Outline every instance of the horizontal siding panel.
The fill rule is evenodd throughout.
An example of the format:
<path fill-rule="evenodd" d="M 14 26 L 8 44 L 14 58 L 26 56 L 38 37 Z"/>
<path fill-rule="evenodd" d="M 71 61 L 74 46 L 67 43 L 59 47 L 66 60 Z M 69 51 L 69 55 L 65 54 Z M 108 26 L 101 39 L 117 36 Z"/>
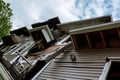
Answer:
<path fill-rule="evenodd" d="M 62 79 L 67 78 L 80 79 L 93 79 L 91 80 L 95 79 L 98 80 L 98 76 L 96 76 L 90 75 L 91 76 L 83 75 L 79 76 L 81 75 L 75 75 L 63 74 L 64 75 L 60 74 L 45 73 L 41 74 L 44 75 L 54 77 L 62 77 L 64 78 Z"/>
<path fill-rule="evenodd" d="M 100 60 L 99 58 L 99 60 L 95 60 L 87 59 L 88 60 L 78 59 L 78 58 L 74 61 L 73 61 L 70 59 L 57 59 L 56 58 L 55 63 L 72 63 L 70 62 L 79 63 L 105 63 L 105 58 L 104 60 Z"/>
<path fill-rule="evenodd" d="M 44 75 L 42 75 L 38 77 L 37 80 L 41 80 L 40 79 L 43 80 L 53 80 L 51 79 L 56 80 L 85 80 L 87 79 L 80 78 L 76 78 L 78 79 L 74 78 L 65 77 L 57 76 L 52 76 L 46 75 L 48 76 Z M 41 78 L 42 78 L 43 79 L 41 79 Z"/>
<path fill-rule="evenodd" d="M 79 71 L 75 70 L 69 70 L 59 69 L 55 69 L 49 70 L 50 69 L 43 71 L 45 72 L 55 72 L 53 73 L 62 72 L 72 73 L 79 74 L 79 73 L 86 74 L 101 74 L 102 71 L 100 70 L 93 71 L 83 70 L 85 71 L 77 70 Z"/>
<path fill-rule="evenodd" d="M 90 67 L 97 68 L 103 68 L 105 64 L 103 63 L 95 63 L 97 64 L 90 63 L 86 64 L 88 63 L 85 64 L 79 63 L 74 64 L 76 63 L 61 63 L 57 64 L 53 63 L 55 64 L 49 66 L 54 67 L 79 67 L 92 68 Z"/>
<path fill-rule="evenodd" d="M 44 71 L 44 73 L 56 74 L 67 75 L 71 76 L 69 75 L 74 76 L 72 75 L 79 76 L 88 76 L 99 77 L 101 73 L 99 72 L 93 72 L 95 73 L 90 72 L 86 72 L 84 71 L 78 72 L 66 71 Z"/>
<path fill-rule="evenodd" d="M 106 62 L 106 57 L 116 57 L 120 56 L 120 49 L 100 49 L 88 50 L 90 49 L 86 50 L 82 50 L 78 52 L 75 52 L 75 51 L 71 49 L 70 51 L 63 51 L 65 52 L 57 56 L 53 62 L 49 64 L 45 70 L 38 76 L 38 78 L 50 80 L 58 79 L 59 80 L 61 79 L 66 80 L 98 80 L 101 74 Z M 74 61 L 71 60 L 70 55 L 73 54 L 76 56 L 76 60 Z"/>
<path fill-rule="evenodd" d="M 43 75 L 42 77 L 42 75 L 36 78 L 38 79 L 35 80 L 61 80 L 63 78 L 59 78 L 46 76 Z"/>
<path fill-rule="evenodd" d="M 64 70 L 77 71 L 87 71 L 98 72 L 102 71 L 102 68 L 75 68 L 63 67 L 49 67 L 44 70 Z"/>

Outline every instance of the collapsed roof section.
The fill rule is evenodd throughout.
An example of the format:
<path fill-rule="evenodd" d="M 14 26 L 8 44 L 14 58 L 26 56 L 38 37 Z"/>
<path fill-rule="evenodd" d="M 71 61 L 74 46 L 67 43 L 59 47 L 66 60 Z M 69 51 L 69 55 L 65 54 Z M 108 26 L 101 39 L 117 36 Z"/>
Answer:
<path fill-rule="evenodd" d="M 19 36 L 30 36 L 30 35 L 27 28 L 25 27 L 23 27 L 12 31 L 10 31 L 10 34 L 15 34 Z"/>
<path fill-rule="evenodd" d="M 20 36 L 14 35 L 16 34 L 10 34 L 12 35 L 8 35 L 1 38 L 3 42 L 3 45 L 8 45 L 6 46 L 16 44 L 20 43 L 24 41 L 24 38 Z"/>
<path fill-rule="evenodd" d="M 42 22 L 40 22 L 32 24 L 32 26 L 33 28 L 38 27 L 45 25 L 48 25 L 50 29 L 53 28 L 53 29 L 57 29 L 57 25 L 55 24 L 60 24 L 61 23 L 58 17 L 53 17 L 55 18 L 52 18 L 46 21 Z"/>

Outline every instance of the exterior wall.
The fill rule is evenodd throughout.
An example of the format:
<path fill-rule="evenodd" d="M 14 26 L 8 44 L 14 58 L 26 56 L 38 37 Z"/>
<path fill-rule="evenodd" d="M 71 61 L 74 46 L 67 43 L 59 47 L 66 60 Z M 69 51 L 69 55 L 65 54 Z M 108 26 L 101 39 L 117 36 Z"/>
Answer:
<path fill-rule="evenodd" d="M 71 50 L 74 48 L 70 48 L 72 49 L 69 49 L 64 52 L 63 52 L 55 58 L 52 62 L 47 65 L 46 66 L 42 71 L 41 69 L 38 75 L 37 73 L 37 77 L 36 75 L 32 80 L 103 80 L 105 79 L 100 79 L 100 75 L 102 74 L 106 61 L 106 57 L 116 57 L 120 56 L 120 48 L 114 49 L 116 48 L 112 49 L 114 48 L 106 49 L 86 49 L 79 51 L 75 52 L 77 51 Z M 70 56 L 71 54 L 75 56 L 76 58 L 77 59 L 73 61 Z"/>

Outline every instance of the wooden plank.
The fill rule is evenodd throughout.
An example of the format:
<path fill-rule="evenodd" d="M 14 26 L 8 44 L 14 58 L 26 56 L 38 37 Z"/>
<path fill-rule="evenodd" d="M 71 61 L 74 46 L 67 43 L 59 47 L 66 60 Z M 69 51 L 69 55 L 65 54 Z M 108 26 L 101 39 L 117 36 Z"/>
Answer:
<path fill-rule="evenodd" d="M 65 77 L 69 76 L 81 78 L 82 77 L 95 77 L 97 78 L 101 75 L 96 73 L 95 74 L 91 74 L 83 73 L 85 74 L 81 73 L 74 73 L 70 72 L 72 73 L 68 72 L 70 73 L 62 72 L 56 72 L 58 73 L 54 72 L 45 72 L 41 75 L 46 75 L 44 74 L 49 75 L 54 75 L 59 76 L 59 75 L 63 76 L 67 76 Z"/>
<path fill-rule="evenodd" d="M 43 77 L 42 78 L 41 77 L 34 80 L 58 80 L 58 79 L 54 79 L 52 78 L 52 79 L 49 78 Z M 60 79 L 59 80 L 60 80 Z"/>
<path fill-rule="evenodd" d="M 85 34 L 86 38 L 90 49 L 91 47 L 92 49 L 92 46 L 88 36 L 86 32 Z"/>
<path fill-rule="evenodd" d="M 94 61 L 86 60 L 82 60 L 78 59 L 80 60 L 77 59 L 76 61 L 73 61 L 69 59 L 62 59 L 64 60 L 60 59 L 55 60 L 55 63 L 72 63 L 70 62 L 79 63 L 90 63 L 88 62 L 96 63 L 97 61 L 97 63 L 101 62 L 105 62 L 105 59 L 104 61 L 102 60 L 98 61 L 92 60 Z"/>
<path fill-rule="evenodd" d="M 65 67 L 78 68 L 103 68 L 105 66 L 103 65 L 79 65 L 81 66 L 77 65 L 61 65 L 63 66 L 59 65 L 55 65 L 51 67 Z"/>
<path fill-rule="evenodd" d="M 62 39 L 58 42 L 57 43 L 57 44 L 61 44 L 65 42 L 70 39 L 70 35 L 67 35 L 66 37 Z"/>
<path fill-rule="evenodd" d="M 66 65 L 67 66 L 79 66 L 77 67 L 81 66 L 79 67 L 84 66 L 104 66 L 106 64 L 104 63 L 100 63 L 102 62 L 97 63 L 99 62 L 93 63 L 88 63 L 90 62 L 86 63 L 53 63 L 54 66 L 62 66 Z"/>
<path fill-rule="evenodd" d="M 80 79 L 76 78 L 78 79 L 74 78 L 65 77 L 57 76 L 52 76 L 46 75 L 48 76 L 44 75 L 40 75 L 38 78 L 42 78 L 47 80 L 51 79 L 64 80 L 85 80 L 81 78 L 82 79 L 78 78 Z M 39 80 L 40 79 L 38 79 L 38 80 Z"/>
<path fill-rule="evenodd" d="M 85 64 L 89 65 L 93 65 L 94 63 L 94 65 L 99 64 L 97 65 L 102 64 L 106 63 L 104 62 L 73 62 L 75 61 L 71 62 L 63 62 L 57 61 L 59 62 L 54 62 L 56 63 L 63 64 L 63 63 L 67 64 L 65 63 L 69 64 L 73 63 L 76 64 L 85 65 Z"/>
<path fill-rule="evenodd" d="M 89 75 L 84 75 L 86 76 L 82 75 L 75 75 L 63 74 L 57 74 L 47 73 L 43 73 L 42 75 L 54 77 L 66 77 L 64 78 L 68 77 L 67 78 L 80 79 L 89 79 L 96 80 L 94 79 L 98 80 L 99 76 Z"/>
<path fill-rule="evenodd" d="M 119 38 L 120 40 L 120 29 L 118 27 L 117 29 L 116 27 Z"/>
<path fill-rule="evenodd" d="M 59 49 L 50 53 L 41 59 L 42 62 L 43 60 L 47 62 L 45 63 L 47 63 L 53 59 L 58 55 L 62 53 L 62 52 L 71 46 L 71 42 L 70 42 L 66 44 L 65 45 L 60 47 Z"/>
<path fill-rule="evenodd" d="M 76 68 L 72 67 L 74 68 L 68 67 L 49 67 L 49 66 L 45 69 L 48 70 L 65 70 L 78 71 L 99 71 L 97 72 L 102 71 L 103 68 Z"/>
<path fill-rule="evenodd" d="M 62 67 L 75 68 L 103 68 L 105 66 L 103 65 L 57 65 L 51 66 L 50 64 L 50 67 Z"/>
<path fill-rule="evenodd" d="M 100 72 L 92 73 L 88 72 L 90 73 L 86 72 L 76 72 L 64 71 L 44 71 L 43 75 L 45 73 L 58 74 L 65 75 L 63 74 L 67 75 L 71 75 L 75 76 L 73 75 L 78 76 L 89 76 L 98 77 L 102 74 Z"/>
<path fill-rule="evenodd" d="M 45 76 L 43 75 L 42 77 L 42 75 L 38 77 L 34 80 L 61 80 L 62 78 L 53 77 Z"/>
<path fill-rule="evenodd" d="M 103 54 L 101 54 L 96 55 L 98 54 L 94 55 L 94 53 L 92 58 L 92 54 L 84 55 L 76 55 L 74 54 L 77 59 L 80 60 L 105 60 L 104 56 L 105 58 L 105 54 L 101 55 Z M 65 57 L 63 56 L 62 58 L 62 56 L 55 58 L 55 60 L 59 59 L 63 60 L 61 59 L 69 59 L 70 61 L 71 57 L 70 59 L 70 55 L 66 56 Z M 107 56 L 114 55 L 112 54 L 108 54 Z M 115 54 L 115 56 L 118 55 L 120 54 Z M 83 57 L 80 57 L 81 56 Z"/>
<path fill-rule="evenodd" d="M 100 33 L 102 40 L 104 47 L 106 47 L 106 45 L 104 37 L 102 31 L 100 31 Z"/>
<path fill-rule="evenodd" d="M 71 35 L 71 39 L 73 43 L 73 47 L 76 49 L 79 49 L 77 43 L 75 36 L 76 35 Z"/>
<path fill-rule="evenodd" d="M 74 70 L 67 70 L 59 69 L 55 69 L 49 70 L 47 69 L 43 72 L 49 73 L 47 72 L 56 73 L 63 72 L 67 74 L 67 73 L 80 74 L 78 73 L 85 74 L 91 74 L 100 75 L 102 71 L 82 71 L 78 70 L 80 71 Z"/>

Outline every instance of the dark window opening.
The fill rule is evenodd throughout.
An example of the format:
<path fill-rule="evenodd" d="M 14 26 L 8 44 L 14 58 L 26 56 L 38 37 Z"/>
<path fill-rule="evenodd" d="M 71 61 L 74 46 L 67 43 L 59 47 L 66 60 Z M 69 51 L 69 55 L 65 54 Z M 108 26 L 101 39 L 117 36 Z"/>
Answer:
<path fill-rule="evenodd" d="M 105 80 L 120 80 L 120 62 L 112 62 L 110 68 L 109 73 L 108 71 L 107 79 Z"/>

